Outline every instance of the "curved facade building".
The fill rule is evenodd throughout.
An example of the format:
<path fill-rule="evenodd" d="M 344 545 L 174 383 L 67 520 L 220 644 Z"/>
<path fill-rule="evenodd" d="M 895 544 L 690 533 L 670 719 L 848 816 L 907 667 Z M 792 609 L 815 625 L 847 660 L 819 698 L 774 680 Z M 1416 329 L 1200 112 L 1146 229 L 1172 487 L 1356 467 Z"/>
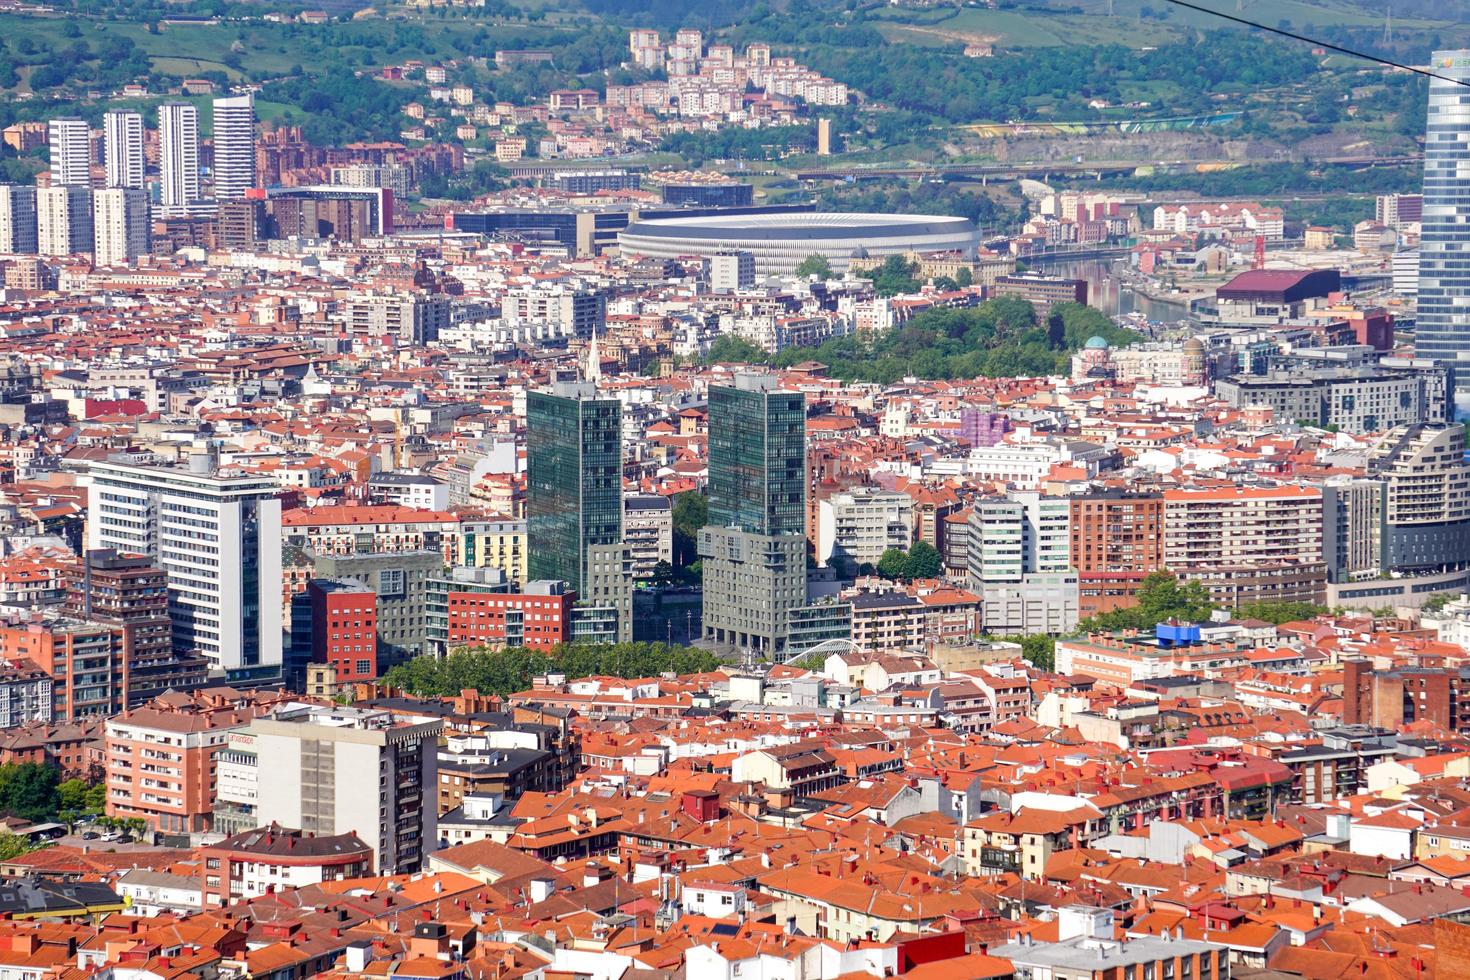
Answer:
<path fill-rule="evenodd" d="M 792 273 L 803 260 L 814 253 L 826 257 L 835 273 L 845 271 L 850 256 L 859 249 L 874 257 L 916 251 L 974 251 L 980 242 L 977 230 L 967 218 L 943 216 L 808 212 L 800 213 L 725 215 L 635 221 L 619 234 L 619 246 L 623 254 L 657 258 L 704 257 L 735 249 L 753 252 L 758 274 Z"/>

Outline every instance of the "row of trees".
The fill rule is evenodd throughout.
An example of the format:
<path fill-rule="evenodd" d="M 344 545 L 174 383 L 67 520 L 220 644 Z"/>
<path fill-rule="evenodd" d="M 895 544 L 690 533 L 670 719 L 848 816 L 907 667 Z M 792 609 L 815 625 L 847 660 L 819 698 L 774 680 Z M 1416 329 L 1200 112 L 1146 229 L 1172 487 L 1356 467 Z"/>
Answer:
<path fill-rule="evenodd" d="M 606 675 L 629 678 L 655 676 L 668 670 L 680 674 L 713 670 L 721 661 L 708 651 L 659 643 L 640 642 L 612 644 L 561 644 L 547 652 L 520 647 L 492 650 L 481 648 L 457 650 L 442 659 L 419 657 L 391 669 L 385 677 L 388 684 L 424 697 L 450 697 L 465 689 L 503 695 L 529 688 L 534 677 L 548 673 L 561 673 L 572 679 L 596 675 Z"/>

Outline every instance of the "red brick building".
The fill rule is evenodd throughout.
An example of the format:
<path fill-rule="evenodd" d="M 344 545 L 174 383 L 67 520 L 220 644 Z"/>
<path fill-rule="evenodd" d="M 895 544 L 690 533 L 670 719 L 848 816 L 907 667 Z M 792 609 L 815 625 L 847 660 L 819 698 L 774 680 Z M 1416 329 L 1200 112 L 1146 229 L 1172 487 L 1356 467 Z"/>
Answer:
<path fill-rule="evenodd" d="M 346 684 L 371 680 L 378 675 L 376 647 L 377 627 L 377 596 L 370 588 L 349 580 L 316 579 L 308 584 L 307 591 L 311 604 L 312 636 L 311 662 L 329 664 L 335 668 L 337 684 Z"/>
<path fill-rule="evenodd" d="M 1143 578 L 1163 565 L 1164 501 L 1158 494 L 1106 491 L 1070 498 L 1070 545 L 1072 562 L 1079 575 L 1079 615 L 1084 618 L 1136 604 L 1135 594 Z"/>
<path fill-rule="evenodd" d="M 559 589 L 559 583 L 543 592 L 502 593 L 448 592 L 448 645 L 483 644 L 490 647 L 523 646 L 534 649 L 548 649 L 571 639 L 571 612 L 575 599 L 575 593 Z M 528 588 L 534 589 L 543 583 L 532 583 Z"/>

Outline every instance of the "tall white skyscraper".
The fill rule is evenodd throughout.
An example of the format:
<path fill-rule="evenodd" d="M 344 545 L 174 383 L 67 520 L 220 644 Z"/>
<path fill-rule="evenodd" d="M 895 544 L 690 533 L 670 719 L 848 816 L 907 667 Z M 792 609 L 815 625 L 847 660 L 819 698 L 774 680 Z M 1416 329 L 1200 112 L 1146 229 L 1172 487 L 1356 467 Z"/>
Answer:
<path fill-rule="evenodd" d="M 90 186 L 90 161 L 89 128 L 85 120 L 78 118 L 56 118 L 49 121 L 48 139 L 50 160 L 50 178 L 53 186 Z"/>
<path fill-rule="evenodd" d="M 93 193 L 94 261 L 98 266 L 126 265 L 150 251 L 150 230 L 147 195 L 142 189 L 117 187 L 98 190 Z"/>
<path fill-rule="evenodd" d="M 246 192 L 255 185 L 255 119 L 253 93 L 240 96 L 216 98 L 213 103 L 213 167 L 215 198 L 220 202 L 244 199 Z"/>
<path fill-rule="evenodd" d="M 281 509 L 275 481 L 254 476 L 220 474 L 208 465 L 205 457 L 195 457 L 199 466 L 156 466 L 109 460 L 92 462 L 90 469 L 92 492 L 87 524 L 88 546 L 145 554 L 166 572 L 174 649 L 203 653 L 237 680 L 278 674 L 282 660 L 281 543 Z"/>
<path fill-rule="evenodd" d="M 0 185 L 0 254 L 35 254 L 37 250 L 37 231 L 36 188 L 22 185 Z"/>
<path fill-rule="evenodd" d="M 1430 68 L 1438 77 L 1430 79 L 1425 149 L 1415 348 L 1416 354 L 1448 365 L 1452 369 L 1453 401 L 1457 417 L 1470 417 L 1470 88 L 1453 80 L 1470 82 L 1470 50 L 1435 51 Z"/>
<path fill-rule="evenodd" d="M 189 213 L 191 206 L 200 200 L 198 110 L 194 105 L 187 103 L 165 103 L 159 107 L 161 216 L 178 217 Z"/>
<path fill-rule="evenodd" d="M 92 191 L 89 187 L 62 185 L 36 189 L 37 233 L 37 252 L 42 255 L 59 257 L 89 253 L 94 245 Z"/>
<path fill-rule="evenodd" d="M 107 187 L 143 189 L 145 180 L 144 147 L 144 128 L 142 116 L 138 112 L 127 110 L 108 111 L 104 116 L 104 147 Z"/>

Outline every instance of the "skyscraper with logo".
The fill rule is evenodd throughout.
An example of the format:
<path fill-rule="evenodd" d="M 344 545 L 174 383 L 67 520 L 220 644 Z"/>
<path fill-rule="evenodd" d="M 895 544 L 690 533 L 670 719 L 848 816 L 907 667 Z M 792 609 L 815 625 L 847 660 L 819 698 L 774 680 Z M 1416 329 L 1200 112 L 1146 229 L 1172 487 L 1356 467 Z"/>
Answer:
<path fill-rule="evenodd" d="M 160 216 L 177 217 L 188 214 L 200 199 L 198 110 L 194 105 L 187 103 L 165 103 L 159 107 L 160 157 Z"/>
<path fill-rule="evenodd" d="M 213 103 L 213 169 L 215 197 L 220 202 L 242 200 L 247 191 L 255 186 L 256 172 L 254 96 L 248 93 L 238 96 L 216 98 Z"/>
<path fill-rule="evenodd" d="M 142 115 L 132 110 L 115 110 L 104 113 L 104 150 L 106 174 L 106 186 L 110 188 L 122 188 L 143 189 L 145 181 L 144 148 L 144 129 Z"/>
<path fill-rule="evenodd" d="M 700 532 L 699 547 L 704 579 L 703 631 L 708 640 L 752 655 L 779 656 L 785 652 L 788 612 L 806 604 L 805 498 L 806 494 L 805 403 L 802 393 L 780 390 L 773 375 L 739 374 L 732 384 L 711 386 L 709 398 L 709 524 Z"/>
<path fill-rule="evenodd" d="M 1418 355 L 1450 366 L 1455 413 L 1459 417 L 1470 415 L 1470 84 L 1470 61 L 1470 50 L 1436 51 L 1430 67 L 1437 77 L 1430 79 L 1425 149 L 1415 349 Z"/>

